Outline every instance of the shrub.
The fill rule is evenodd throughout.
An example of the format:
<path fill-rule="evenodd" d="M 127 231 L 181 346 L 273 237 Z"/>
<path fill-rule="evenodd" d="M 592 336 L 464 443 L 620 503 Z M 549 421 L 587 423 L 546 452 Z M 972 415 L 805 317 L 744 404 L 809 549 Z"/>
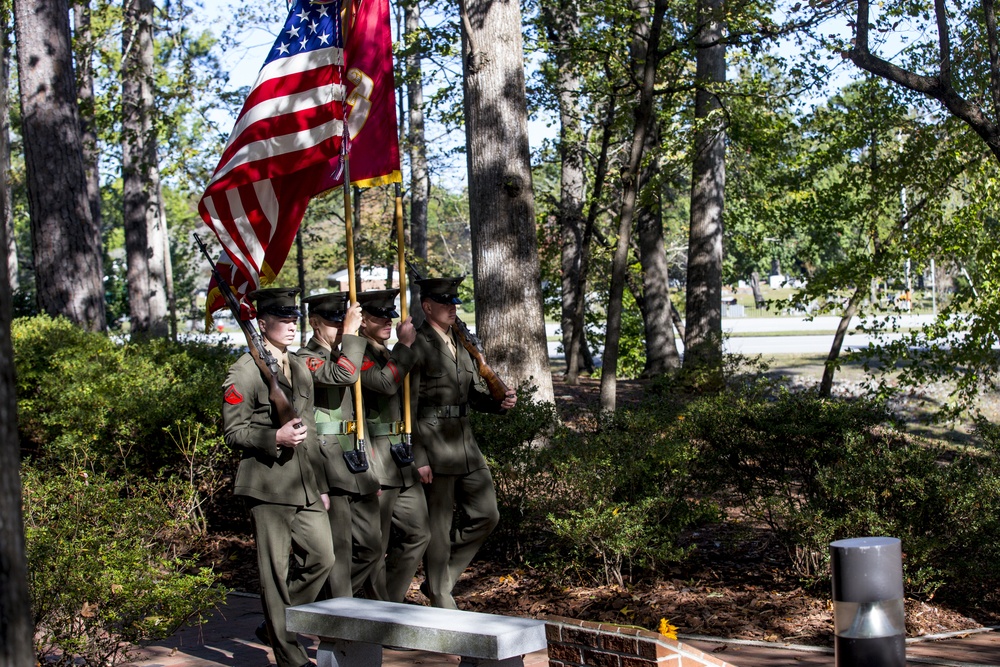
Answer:
<path fill-rule="evenodd" d="M 548 457 L 546 450 L 549 441 L 561 430 L 554 404 L 535 401 L 534 396 L 537 388 L 524 386 L 518 390 L 519 398 L 517 405 L 503 416 L 481 413 L 471 413 L 470 420 L 476 439 L 488 462 L 494 479 L 500 516 L 500 523 L 492 539 L 493 544 L 509 556 L 523 557 L 532 547 L 526 540 L 537 542 L 537 530 L 544 520 L 544 498 L 552 492 L 552 478 L 546 474 Z"/>
<path fill-rule="evenodd" d="M 201 343 L 177 343 L 165 340 L 118 344 L 103 334 L 84 332 L 63 318 L 38 317 L 15 320 L 12 329 L 19 406 L 18 423 L 22 445 L 40 465 L 111 472 L 127 471 L 150 476 L 165 466 L 175 467 L 183 463 L 174 443 L 162 427 L 178 422 L 218 423 L 220 411 L 219 389 L 234 353 L 224 346 Z"/>
<path fill-rule="evenodd" d="M 882 403 L 869 400 L 822 400 L 812 393 L 782 393 L 769 398 L 729 393 L 692 402 L 683 415 L 686 434 L 703 448 L 702 474 L 710 486 L 734 493 L 747 516 L 767 524 L 785 547 L 802 576 L 817 584 L 827 582 L 830 541 L 876 534 L 901 538 L 906 556 L 903 564 L 908 592 L 930 597 L 938 592 L 991 591 L 1000 581 L 1000 463 L 993 452 L 967 451 L 956 456 L 905 434 Z"/>
<path fill-rule="evenodd" d="M 195 569 L 192 557 L 186 556 L 189 532 L 177 509 L 178 499 L 166 485 L 80 472 L 57 475 L 26 465 L 22 469 L 23 503 L 27 556 L 37 656 L 44 665 L 74 665 L 81 658 L 86 665 L 115 665 L 126 659 L 130 643 L 170 636 L 183 622 L 220 602 L 226 591 L 212 587 L 215 578 L 210 569 Z"/>
<path fill-rule="evenodd" d="M 599 561 L 606 583 L 621 583 L 637 571 L 650 571 L 662 564 L 684 558 L 689 551 L 678 544 L 683 531 L 694 525 L 717 517 L 716 505 L 701 500 L 695 476 L 698 452 L 687 440 L 677 437 L 676 417 L 669 405 L 647 405 L 637 409 L 620 409 L 601 423 L 596 431 L 572 434 L 561 442 L 551 454 L 551 475 L 560 482 L 557 493 L 553 499 L 549 519 L 556 538 L 555 550 L 568 548 L 569 558 L 563 565 L 582 574 L 591 571 L 590 564 Z"/>
<path fill-rule="evenodd" d="M 522 389 L 517 406 L 504 416 L 476 414 L 471 418 L 476 437 L 492 469 L 502 522 L 492 540 L 500 549 L 523 558 L 544 555 L 555 572 L 571 572 L 577 577 L 621 584 L 636 571 L 654 568 L 659 564 L 684 557 L 687 551 L 676 544 L 681 530 L 714 514 L 714 507 L 689 499 L 692 481 L 690 474 L 696 451 L 673 437 L 673 427 L 658 408 L 619 412 L 594 432 L 574 432 L 558 424 L 554 405 L 533 401 L 534 389 Z M 601 576 L 593 577 L 594 563 L 599 563 Z"/>

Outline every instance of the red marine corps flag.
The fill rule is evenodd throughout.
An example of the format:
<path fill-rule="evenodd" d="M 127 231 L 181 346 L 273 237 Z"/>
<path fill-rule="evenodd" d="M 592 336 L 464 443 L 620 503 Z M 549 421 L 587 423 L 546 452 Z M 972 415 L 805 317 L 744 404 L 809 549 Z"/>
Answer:
<path fill-rule="evenodd" d="M 388 0 L 354 0 L 346 52 L 343 46 L 341 0 L 325 4 L 296 0 L 245 102 L 218 165 L 198 206 L 201 217 L 217 236 L 224 249 L 217 267 L 240 298 L 275 279 L 287 257 L 310 198 L 337 185 L 341 179 L 343 153 L 350 150 L 352 184 L 367 186 L 400 181 Z M 213 279 L 207 299 L 207 322 L 225 303 Z M 351 138 L 343 146 L 345 114 Z"/>

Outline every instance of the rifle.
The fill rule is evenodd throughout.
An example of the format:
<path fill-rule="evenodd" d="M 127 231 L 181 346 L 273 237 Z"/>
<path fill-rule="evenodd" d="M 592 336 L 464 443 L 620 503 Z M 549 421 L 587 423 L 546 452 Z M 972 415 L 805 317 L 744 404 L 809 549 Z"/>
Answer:
<path fill-rule="evenodd" d="M 200 237 L 195 233 L 193 237 L 202 252 L 208 260 L 216 283 L 234 317 L 245 335 L 250 355 L 268 382 L 269 386 L 269 399 L 276 407 L 280 422 L 284 424 L 299 418 L 287 396 L 280 386 L 278 380 L 279 371 L 277 360 L 265 346 L 262 338 L 251 322 L 242 320 L 240 314 L 240 305 L 229 285 L 219 272 Z"/>
<path fill-rule="evenodd" d="M 508 387 L 486 361 L 480 340 L 471 332 L 462 320 L 456 317 L 456 321 L 452 324 L 452 329 L 459 341 L 476 363 L 480 377 L 485 381 L 492 397 L 495 401 L 502 402 L 509 391 Z M 422 279 L 421 275 L 408 260 L 406 265 L 418 280 Z"/>

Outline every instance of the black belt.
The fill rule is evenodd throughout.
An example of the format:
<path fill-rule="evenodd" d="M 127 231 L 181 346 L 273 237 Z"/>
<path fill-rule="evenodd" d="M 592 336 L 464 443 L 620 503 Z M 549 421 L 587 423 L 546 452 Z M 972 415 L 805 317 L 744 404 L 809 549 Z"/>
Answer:
<path fill-rule="evenodd" d="M 420 406 L 419 413 L 420 418 L 430 418 L 434 417 L 441 418 L 458 418 L 467 416 L 468 412 L 468 403 L 461 405 L 437 406 Z"/>

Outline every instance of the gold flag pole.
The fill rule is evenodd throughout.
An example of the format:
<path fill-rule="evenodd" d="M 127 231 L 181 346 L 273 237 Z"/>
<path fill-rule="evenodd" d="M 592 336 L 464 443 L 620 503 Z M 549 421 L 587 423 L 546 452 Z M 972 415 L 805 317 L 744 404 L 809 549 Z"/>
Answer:
<path fill-rule="evenodd" d="M 346 88 L 346 82 L 344 82 L 345 97 L 343 107 L 344 118 L 343 153 L 343 183 L 346 247 L 348 270 L 348 283 L 349 307 L 357 302 L 357 289 L 355 273 L 355 263 L 353 229 L 353 217 L 350 188 L 349 145 L 350 132 L 348 120 Z M 354 452 L 344 452 L 345 460 L 353 473 L 362 472 L 368 468 L 364 434 L 364 414 L 360 374 L 353 388 L 354 417 L 356 428 L 356 443 Z M 346 73 L 346 62 L 348 27 L 352 19 L 352 0 L 346 0 L 343 20 L 341 25 L 344 69 Z"/>
<path fill-rule="evenodd" d="M 404 247 L 405 243 L 402 207 L 402 199 L 400 183 L 395 182 L 395 223 L 396 227 L 400 304 L 400 320 L 404 322 L 408 315 L 407 268 L 406 268 Z M 408 373 L 403 379 L 403 404 L 404 442 L 409 449 L 412 430 L 412 425 L 410 387 L 410 377 Z"/>

